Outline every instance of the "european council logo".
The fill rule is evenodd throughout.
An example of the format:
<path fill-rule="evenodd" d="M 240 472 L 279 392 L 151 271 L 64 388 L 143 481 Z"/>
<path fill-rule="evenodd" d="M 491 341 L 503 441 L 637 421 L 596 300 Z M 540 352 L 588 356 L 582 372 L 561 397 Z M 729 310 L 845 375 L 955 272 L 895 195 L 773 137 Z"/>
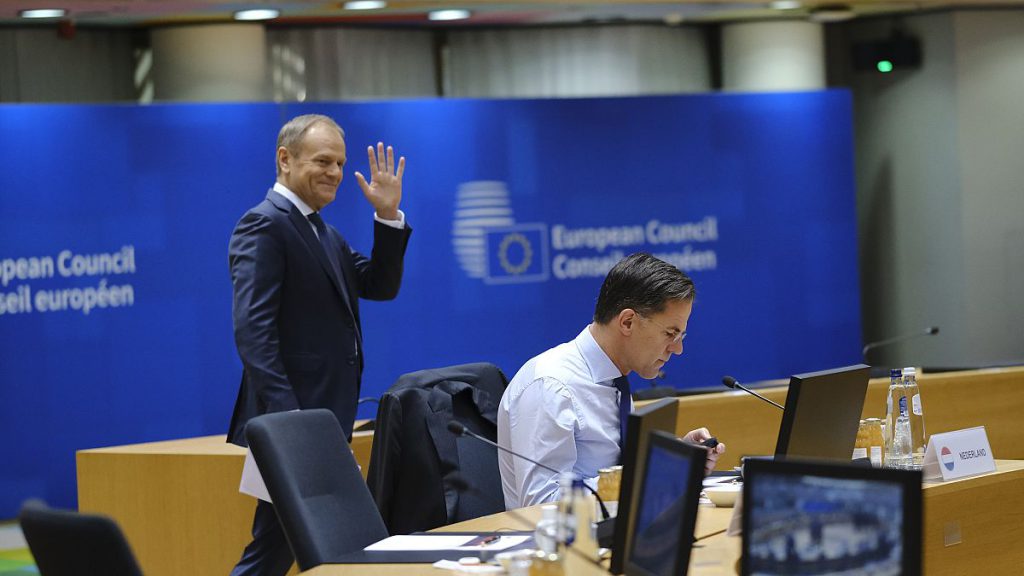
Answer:
<path fill-rule="evenodd" d="M 489 284 L 539 282 L 548 280 L 548 262 L 547 225 L 542 223 L 516 224 L 506 184 L 499 181 L 475 181 L 463 183 L 457 191 L 452 232 L 453 249 L 461 268 L 470 278 L 478 278 Z"/>
<path fill-rule="evenodd" d="M 464 183 L 458 188 L 453 221 L 452 236 L 453 249 L 462 269 L 469 277 L 483 279 L 487 276 L 486 230 L 498 226 L 509 226 L 516 223 L 505 183 L 498 181 L 476 181 Z"/>
<path fill-rule="evenodd" d="M 486 283 L 508 283 L 539 282 L 547 280 L 549 275 L 548 264 L 547 227 L 541 223 L 534 223 L 502 227 L 489 228 L 485 232 L 485 241 L 488 257 L 487 273 L 484 279 Z"/>

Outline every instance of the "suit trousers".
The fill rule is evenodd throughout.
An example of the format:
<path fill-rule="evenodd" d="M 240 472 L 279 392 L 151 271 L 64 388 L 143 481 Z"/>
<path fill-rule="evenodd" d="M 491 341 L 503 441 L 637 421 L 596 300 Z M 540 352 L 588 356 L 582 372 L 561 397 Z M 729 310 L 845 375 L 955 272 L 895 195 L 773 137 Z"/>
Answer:
<path fill-rule="evenodd" d="M 252 530 L 253 540 L 245 549 L 239 562 L 231 572 L 231 576 L 285 576 L 294 561 L 294 557 L 272 504 L 259 499 L 255 512 Z"/>

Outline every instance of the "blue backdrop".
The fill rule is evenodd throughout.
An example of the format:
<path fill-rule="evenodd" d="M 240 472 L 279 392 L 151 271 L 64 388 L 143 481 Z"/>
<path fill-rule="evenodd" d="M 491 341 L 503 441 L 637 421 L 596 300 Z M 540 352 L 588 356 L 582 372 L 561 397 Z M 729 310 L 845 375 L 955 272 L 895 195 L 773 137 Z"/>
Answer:
<path fill-rule="evenodd" d="M 445 100 L 305 105 L 0 106 L 0 156 L 9 162 L 0 180 L 0 517 L 12 517 L 23 498 L 37 496 L 62 506 L 75 506 L 75 449 L 225 433 L 241 372 L 231 332 L 227 240 L 238 217 L 263 198 L 274 179 L 274 143 L 279 125 L 297 113 L 324 112 L 337 118 L 347 132 L 349 163 L 338 199 L 324 214 L 359 249 L 370 250 L 372 214 L 351 173 L 366 170 L 365 146 L 382 139 L 408 158 L 403 207 L 413 228 L 402 292 L 395 302 L 363 304 L 367 368 L 362 395 L 380 395 L 402 372 L 472 361 L 492 361 L 511 375 L 531 356 L 574 337 L 588 323 L 603 274 L 621 256 L 641 249 L 663 255 L 692 274 L 698 293 L 683 356 L 668 363 L 664 385 L 714 386 L 725 372 L 744 380 L 775 378 L 859 361 L 860 336 L 850 97 L 846 92 L 522 101 Z"/>

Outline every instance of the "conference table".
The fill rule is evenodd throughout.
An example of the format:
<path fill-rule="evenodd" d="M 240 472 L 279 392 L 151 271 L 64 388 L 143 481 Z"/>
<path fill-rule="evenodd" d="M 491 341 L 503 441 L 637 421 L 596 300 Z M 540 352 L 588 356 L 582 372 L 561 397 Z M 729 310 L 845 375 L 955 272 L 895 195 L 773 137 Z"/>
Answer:
<path fill-rule="evenodd" d="M 1024 480 L 1024 461 L 998 460 L 996 472 L 950 481 L 925 481 L 923 488 L 924 513 L 923 540 L 924 574 L 932 576 L 975 574 L 1024 574 Z M 695 534 L 697 541 L 691 553 L 689 574 L 696 576 L 738 575 L 741 539 L 726 534 L 734 509 L 702 504 L 699 508 Z M 310 576 L 343 576 L 438 575 L 444 573 L 427 564 L 328 564 L 301 573 Z M 436 532 L 531 530 L 540 518 L 539 506 L 491 515 L 439 528 Z M 567 554 L 566 559 L 566 576 L 604 574 L 606 569 L 573 554 Z"/>
<path fill-rule="evenodd" d="M 81 450 L 77 455 L 79 509 L 107 514 L 119 522 L 147 576 L 191 576 L 195 574 L 227 574 L 248 542 L 255 500 L 237 492 L 245 451 L 228 443 L 223 435 Z M 995 457 L 1024 461 L 1024 425 L 1021 421 L 1021 408 L 1024 404 L 1024 367 L 924 374 L 918 378 L 924 400 L 926 422 L 929 434 L 984 425 Z M 960 508 L 926 507 L 926 527 L 933 526 L 925 551 L 927 574 L 958 574 L 945 566 L 964 566 L 963 550 L 979 550 L 980 562 L 1005 556 L 1002 546 L 1013 548 L 1024 539 L 1024 510 L 1012 500 L 1024 494 L 1024 487 L 1012 480 L 1018 488 L 1014 498 L 1001 498 L 1002 488 L 991 493 L 972 489 L 962 496 L 972 495 Z M 677 433 L 704 425 L 727 444 L 727 451 L 719 461 L 719 469 L 730 469 L 742 455 L 772 454 L 782 412 L 742 392 L 726 391 L 679 398 Z M 887 379 L 871 379 L 865 401 L 862 417 L 884 417 Z M 373 432 L 355 432 L 352 446 L 359 464 L 367 471 Z M 785 385 L 757 388 L 762 394 L 780 403 L 785 402 Z M 926 488 L 928 499 L 946 491 L 963 491 L 957 482 Z M 977 534 L 994 533 L 992 548 L 978 548 Z M 952 542 L 959 531 L 964 544 L 943 546 L 946 523 Z M 1024 574 L 1024 564 L 1018 559 L 1008 572 Z M 972 487 L 992 480 L 971 479 Z M 1006 526 L 1005 534 L 997 534 L 996 526 Z M 1001 475 L 995 482 L 1001 486 L 1008 479 Z"/>

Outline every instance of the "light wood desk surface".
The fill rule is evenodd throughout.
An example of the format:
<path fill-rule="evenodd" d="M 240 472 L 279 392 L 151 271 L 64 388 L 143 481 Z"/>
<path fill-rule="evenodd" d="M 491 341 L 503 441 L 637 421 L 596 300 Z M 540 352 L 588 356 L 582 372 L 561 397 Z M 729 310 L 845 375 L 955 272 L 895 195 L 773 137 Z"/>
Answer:
<path fill-rule="evenodd" d="M 923 548 L 925 574 L 929 576 L 976 574 L 1020 574 L 1024 571 L 1024 499 L 1024 461 L 999 460 L 994 473 L 946 482 L 926 482 L 923 487 L 924 513 Z M 729 508 L 714 508 L 701 505 L 695 535 L 698 540 L 691 554 L 689 574 L 696 576 L 731 576 L 738 573 L 741 539 L 725 535 L 733 510 Z M 320 566 L 301 574 L 312 576 L 335 576 L 366 575 L 370 576 L 439 575 L 438 571 L 428 564 L 338 564 Z M 440 528 L 435 531 L 470 531 L 531 530 L 540 516 L 539 506 L 525 509 L 501 513 Z M 605 574 L 604 570 L 569 555 L 567 569 L 567 576 Z"/>
<path fill-rule="evenodd" d="M 925 481 L 923 494 L 924 508 L 923 550 L 925 575 L 1002 574 L 1024 574 L 1024 460 L 996 460 L 997 472 L 945 482 Z"/>
<path fill-rule="evenodd" d="M 300 574 L 304 576 L 397 576 L 401 575 L 418 576 L 436 576 L 447 573 L 439 571 L 428 564 L 335 564 L 320 566 Z M 532 530 L 540 518 L 540 506 L 535 506 L 471 520 L 436 529 L 435 532 L 459 531 L 475 531 L 484 532 L 505 530 Z M 714 542 L 711 546 L 697 545 L 691 555 L 691 574 L 713 576 L 735 573 L 726 570 L 721 566 L 731 566 L 738 557 L 739 549 L 737 543 L 735 555 L 729 554 L 730 540 L 739 540 L 727 538 Z M 697 538 L 712 538 L 717 534 L 724 534 L 732 514 L 732 508 L 717 508 L 702 505 L 699 509 L 698 522 L 694 532 Z M 567 557 L 566 576 L 607 574 L 606 570 L 571 554 Z"/>

